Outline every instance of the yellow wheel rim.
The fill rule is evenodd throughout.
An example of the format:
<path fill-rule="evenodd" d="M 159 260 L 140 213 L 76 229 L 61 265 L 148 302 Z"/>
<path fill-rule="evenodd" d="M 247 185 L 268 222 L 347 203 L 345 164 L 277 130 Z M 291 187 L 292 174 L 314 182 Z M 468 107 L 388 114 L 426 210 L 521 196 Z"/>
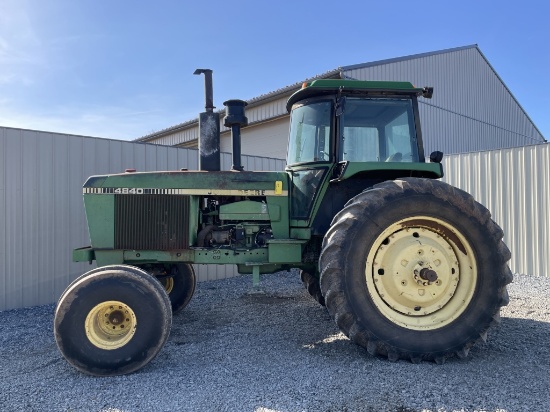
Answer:
<path fill-rule="evenodd" d="M 85 321 L 85 325 L 86 335 L 89 341 L 96 347 L 107 350 L 113 350 L 121 347 L 125 345 L 131 340 L 135 333 L 137 325 L 136 316 L 133 310 L 127 305 L 118 301 L 105 301 L 95 306 L 88 314 Z"/>
<path fill-rule="evenodd" d="M 169 294 L 172 292 L 174 285 L 174 281 L 173 277 L 167 277 L 169 278 L 164 278 L 160 279 L 161 283 L 165 289 L 166 293 Z"/>
<path fill-rule="evenodd" d="M 366 268 L 366 281 L 369 293 L 378 310 L 389 320 L 405 328 L 416 330 L 430 330 L 440 328 L 449 324 L 461 315 L 468 306 L 474 293 L 478 277 L 475 257 L 472 249 L 465 237 L 451 225 L 436 218 L 424 216 L 418 216 L 397 222 L 386 229 L 376 240 L 367 257 Z"/>

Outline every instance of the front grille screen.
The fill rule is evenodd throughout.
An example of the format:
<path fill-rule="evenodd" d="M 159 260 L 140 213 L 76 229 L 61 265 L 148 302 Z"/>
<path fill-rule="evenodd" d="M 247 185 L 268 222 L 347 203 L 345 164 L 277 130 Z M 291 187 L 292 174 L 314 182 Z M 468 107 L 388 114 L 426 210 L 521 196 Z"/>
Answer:
<path fill-rule="evenodd" d="M 164 250 L 185 249 L 189 247 L 188 230 L 189 210 L 190 200 L 189 196 L 179 195 L 115 195 L 115 249 L 147 250 Z"/>

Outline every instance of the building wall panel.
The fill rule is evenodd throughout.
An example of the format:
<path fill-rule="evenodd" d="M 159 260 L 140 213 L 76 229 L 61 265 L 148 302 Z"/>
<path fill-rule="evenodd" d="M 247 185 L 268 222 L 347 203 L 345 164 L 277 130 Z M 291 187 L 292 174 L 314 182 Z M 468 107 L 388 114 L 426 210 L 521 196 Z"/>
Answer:
<path fill-rule="evenodd" d="M 474 198 L 487 207 L 492 213 L 493 218 L 504 230 L 504 240 L 512 252 L 510 267 L 514 273 L 545 276 L 550 276 L 550 206 L 550 144 L 543 144 L 524 147 L 474 153 L 451 155 L 444 159 L 445 176 L 443 180 L 472 194 Z"/>
<path fill-rule="evenodd" d="M 55 302 L 66 286 L 75 278 L 91 268 L 87 263 L 72 263 L 72 249 L 89 244 L 88 233 L 82 198 L 82 184 L 91 175 L 121 172 L 130 167 L 141 171 L 156 170 L 177 170 L 183 168 L 196 171 L 198 164 L 198 150 L 187 149 L 86 137 L 0 127 L 0 310 L 30 306 Z M 237 275 L 236 266 L 201 265 L 197 267 L 198 281 L 228 277 Z M 243 156 L 247 170 L 283 170 L 285 165 L 282 159 L 265 159 Z M 224 171 L 231 169 L 231 155 L 224 152 L 222 162 Z"/>
<path fill-rule="evenodd" d="M 282 159 L 286 159 L 286 155 L 289 130 L 289 116 L 285 115 L 284 117 L 265 123 L 257 125 L 253 125 L 243 128 L 241 132 L 242 149 L 242 153 L 248 155 Z M 230 132 L 224 132 L 221 137 L 221 148 L 222 152 L 232 152 L 232 147 L 231 136 Z"/>

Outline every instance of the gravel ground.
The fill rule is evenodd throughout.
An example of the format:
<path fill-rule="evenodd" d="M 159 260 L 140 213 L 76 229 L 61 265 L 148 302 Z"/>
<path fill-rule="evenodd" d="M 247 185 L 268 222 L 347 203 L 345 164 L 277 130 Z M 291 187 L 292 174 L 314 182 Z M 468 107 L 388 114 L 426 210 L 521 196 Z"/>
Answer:
<path fill-rule="evenodd" d="M 77 372 L 63 359 L 54 342 L 52 330 L 54 305 L 0 312 L 0 411 L 7 411 L 255 411 L 259 412 L 280 411 L 538 411 L 550 410 L 550 278 L 518 276 L 509 288 L 511 304 L 502 311 L 502 325 L 490 331 L 488 343 L 476 345 L 466 360 L 452 359 L 440 366 L 430 363 L 417 365 L 404 361 L 394 363 L 370 356 L 340 333 L 324 308 L 307 295 L 296 272 L 262 276 L 263 295 L 248 294 L 252 283 L 250 277 L 200 283 L 195 296 L 184 312 L 174 318 L 171 335 L 166 345 L 150 364 L 133 375 L 106 378 L 92 377 Z"/>

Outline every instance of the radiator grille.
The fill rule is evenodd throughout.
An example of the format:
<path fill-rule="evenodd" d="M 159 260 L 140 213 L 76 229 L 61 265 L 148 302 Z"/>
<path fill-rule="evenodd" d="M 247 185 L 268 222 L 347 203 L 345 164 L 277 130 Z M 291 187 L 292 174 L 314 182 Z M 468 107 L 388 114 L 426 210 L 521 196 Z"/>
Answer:
<path fill-rule="evenodd" d="M 189 209 L 190 201 L 189 196 L 169 195 L 115 195 L 115 248 L 120 249 L 153 250 L 165 250 L 184 249 L 188 248 Z"/>

